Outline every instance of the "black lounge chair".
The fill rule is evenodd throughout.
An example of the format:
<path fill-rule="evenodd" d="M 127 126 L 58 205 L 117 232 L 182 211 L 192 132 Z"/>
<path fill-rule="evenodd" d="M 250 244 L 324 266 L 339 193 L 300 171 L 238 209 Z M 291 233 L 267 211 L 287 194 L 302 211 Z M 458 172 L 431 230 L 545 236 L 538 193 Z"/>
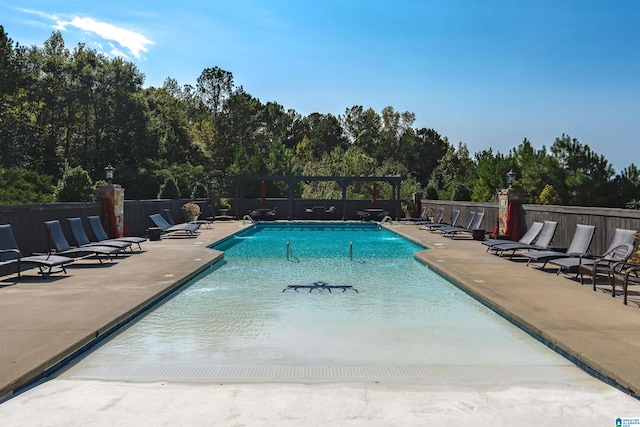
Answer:
<path fill-rule="evenodd" d="M 156 226 L 161 229 L 163 233 L 168 234 L 176 232 L 183 231 L 190 237 L 194 237 L 196 234 L 198 228 L 192 225 L 188 224 L 184 224 L 170 225 L 162 215 L 158 214 L 153 214 L 148 216 Z"/>
<path fill-rule="evenodd" d="M 166 208 L 164 210 L 165 218 L 166 222 L 171 226 L 181 225 L 184 226 L 188 226 L 195 231 L 199 229 L 200 228 L 200 224 L 180 223 L 179 225 L 173 218 L 170 209 Z"/>
<path fill-rule="evenodd" d="M 7 267 L 10 275 L 11 268 L 15 266 L 19 278 L 21 278 L 21 273 L 23 265 L 34 265 L 39 269 L 39 273 L 45 278 L 54 273 L 61 272 L 66 273 L 65 265 L 75 262 L 73 258 L 55 255 L 34 255 L 23 257 L 18 247 L 10 224 L 4 224 L 0 226 L 0 266 Z"/>
<path fill-rule="evenodd" d="M 53 247 L 49 249 L 59 255 L 65 255 L 74 258 L 81 258 L 91 256 L 96 256 L 100 263 L 103 264 L 103 257 L 106 257 L 109 261 L 113 261 L 112 256 L 116 255 L 123 250 L 118 248 L 103 246 L 72 247 L 68 242 L 63 232 L 60 224 L 58 220 L 51 220 L 44 223 L 50 238 L 50 242 Z"/>
<path fill-rule="evenodd" d="M 466 222 L 463 226 L 450 225 L 446 226 L 439 227 L 438 231 L 440 231 L 443 235 L 445 230 L 464 229 L 468 229 L 471 225 L 473 221 L 476 214 L 476 213 L 472 211 L 473 212 L 469 212 Z"/>
<path fill-rule="evenodd" d="M 615 263 L 624 261 L 630 256 L 633 250 L 633 239 L 637 230 L 623 229 L 616 229 L 609 246 L 603 255 L 586 255 L 575 258 L 563 258 L 551 260 L 548 262 L 558 267 L 557 273 L 575 271 L 580 277 L 581 284 L 584 284 L 584 274 L 588 273 L 594 278 L 600 273 L 609 274 L 611 268 Z M 595 281 L 593 284 L 595 289 Z"/>
<path fill-rule="evenodd" d="M 437 224 L 441 224 L 444 216 L 445 210 L 444 208 L 440 208 L 438 214 L 434 219 L 433 221 L 428 220 L 416 221 L 414 222 L 418 227 L 423 226 L 428 228 L 429 226 Z"/>
<path fill-rule="evenodd" d="M 475 231 L 480 230 L 483 220 L 484 216 L 484 212 L 477 212 L 473 217 L 471 222 L 465 227 L 446 227 L 439 229 L 444 236 L 453 238 L 457 235 L 463 233 L 472 233 Z"/>
<path fill-rule="evenodd" d="M 83 227 L 81 218 L 77 217 L 72 218 L 68 218 L 69 225 L 75 240 L 78 247 L 95 246 L 105 246 L 118 248 L 124 251 L 128 249 L 132 252 L 131 243 L 127 242 L 111 240 L 107 240 L 100 242 L 91 242 L 88 237 Z"/>
<path fill-rule="evenodd" d="M 210 228 L 214 221 L 205 219 L 190 220 L 189 216 L 185 207 L 182 207 L 181 209 L 185 222 L 185 223 L 194 224 L 200 226 L 204 224 L 205 228 Z"/>
<path fill-rule="evenodd" d="M 109 241 L 120 241 L 127 242 L 133 244 L 137 244 L 139 249 L 142 250 L 141 243 L 147 241 L 147 237 L 126 236 L 113 239 L 109 238 L 102 224 L 101 220 L 99 216 L 88 216 L 87 219 L 94 236 L 98 243 Z"/>
<path fill-rule="evenodd" d="M 505 239 L 491 239 L 480 242 L 484 245 L 488 246 L 486 251 L 488 252 L 492 246 L 497 245 L 509 243 L 518 243 L 525 244 L 529 245 L 533 243 L 540 233 L 543 227 L 543 222 L 533 222 L 525 234 L 516 242 L 511 240 Z"/>
<path fill-rule="evenodd" d="M 451 219 L 449 223 L 445 223 L 439 222 L 441 223 L 424 224 L 420 224 L 418 228 L 425 227 L 425 229 L 429 230 L 430 231 L 435 231 L 439 230 L 444 227 L 449 227 L 456 226 L 456 224 L 459 218 L 460 212 L 460 210 L 454 210 Z"/>
<path fill-rule="evenodd" d="M 555 234 L 557 227 L 557 222 L 551 221 L 545 221 L 539 234 L 534 243 L 530 244 L 514 243 L 506 243 L 494 245 L 489 248 L 489 250 L 504 257 L 506 252 L 511 252 L 508 256 L 512 257 L 515 256 L 516 252 L 525 250 L 529 251 L 536 250 L 547 250 Z"/>
<path fill-rule="evenodd" d="M 527 265 L 533 262 L 543 262 L 542 268 L 544 268 L 551 259 L 556 259 L 585 256 L 588 252 L 591 243 L 595 232 L 595 226 L 579 224 L 577 224 L 575 233 L 569 246 L 565 252 L 557 251 L 532 251 L 521 254 L 525 257 L 528 258 Z"/>
<path fill-rule="evenodd" d="M 421 210 L 420 215 L 416 218 L 411 217 L 401 218 L 400 221 L 403 222 L 416 222 L 420 221 L 425 222 L 423 221 L 428 221 L 426 218 L 427 211 L 427 207 L 425 205 Z"/>
<path fill-rule="evenodd" d="M 226 215 L 216 215 L 216 211 L 212 205 L 208 205 L 209 209 L 211 213 L 211 216 L 206 219 L 211 219 L 215 221 L 218 220 L 226 221 L 229 220 L 233 220 L 237 218 L 235 216 L 224 214 Z"/>

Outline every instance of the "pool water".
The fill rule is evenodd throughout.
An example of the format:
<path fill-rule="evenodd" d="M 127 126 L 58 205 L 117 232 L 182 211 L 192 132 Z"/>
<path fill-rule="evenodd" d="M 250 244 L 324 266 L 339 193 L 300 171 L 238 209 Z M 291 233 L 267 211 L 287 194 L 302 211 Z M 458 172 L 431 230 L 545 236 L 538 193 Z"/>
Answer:
<path fill-rule="evenodd" d="M 225 258 L 272 258 L 281 259 L 287 257 L 287 244 L 289 243 L 291 258 L 303 258 L 316 259 L 339 258 L 344 259 L 350 256 L 350 249 L 355 259 L 390 258 L 411 258 L 413 253 L 424 248 L 382 228 L 377 223 L 331 223 L 327 224 L 307 223 L 272 223 L 250 229 L 215 246 L 217 250 L 225 251 Z"/>
<path fill-rule="evenodd" d="M 282 226 L 256 227 L 216 246 L 225 252 L 225 258 L 171 299 L 142 318 L 87 357 L 81 369 L 120 366 L 466 366 L 573 366 L 570 362 L 515 327 L 413 258 L 413 253 L 423 248 L 379 227 L 330 226 L 325 228 L 297 225 L 295 229 Z M 293 285 L 310 285 L 314 283 L 346 287 L 333 289 L 289 288 Z M 292 249 L 287 260 L 287 241 Z"/>

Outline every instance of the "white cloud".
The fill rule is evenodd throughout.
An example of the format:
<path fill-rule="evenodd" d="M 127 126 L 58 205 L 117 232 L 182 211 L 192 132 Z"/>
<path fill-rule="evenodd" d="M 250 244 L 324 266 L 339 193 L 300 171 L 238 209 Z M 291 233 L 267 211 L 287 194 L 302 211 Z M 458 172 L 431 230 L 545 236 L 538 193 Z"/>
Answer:
<path fill-rule="evenodd" d="M 147 53 L 149 45 L 153 45 L 153 42 L 140 33 L 106 23 L 97 21 L 92 18 L 75 16 L 68 20 L 64 20 L 55 15 L 48 15 L 41 12 L 30 10 L 23 10 L 26 12 L 42 16 L 54 21 L 54 28 L 62 31 L 66 31 L 67 27 L 73 27 L 91 34 L 95 34 L 105 40 L 115 42 L 134 57 L 139 59 L 143 53 Z M 122 50 L 112 46 L 112 53 L 117 53 L 117 56 L 122 56 L 126 57 Z"/>
<path fill-rule="evenodd" d="M 129 59 L 127 55 L 122 51 L 116 47 L 113 43 L 109 43 L 110 48 L 111 48 L 110 52 L 111 56 L 117 57 L 121 57 L 127 59 Z"/>

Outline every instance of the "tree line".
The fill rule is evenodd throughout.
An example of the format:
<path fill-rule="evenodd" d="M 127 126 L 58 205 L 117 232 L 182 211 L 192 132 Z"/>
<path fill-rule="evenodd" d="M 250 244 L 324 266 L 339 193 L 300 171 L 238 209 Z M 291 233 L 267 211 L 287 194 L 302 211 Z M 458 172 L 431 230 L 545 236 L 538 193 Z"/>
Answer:
<path fill-rule="evenodd" d="M 558 136 L 549 148 L 536 149 L 527 139 L 505 154 L 488 149 L 471 155 L 463 142 L 455 146 L 432 128 L 414 128 L 415 114 L 388 106 L 379 112 L 359 105 L 350 106 L 340 115 L 313 113 L 305 116 L 274 101 L 264 103 L 235 84 L 232 73 L 215 66 L 202 71 L 194 85 L 182 85 L 169 77 L 160 88 L 144 86 L 144 74 L 132 63 L 121 58 L 111 58 L 81 43 L 69 50 L 60 32 L 53 32 L 42 47 L 27 47 L 11 40 L 0 25 L 0 203 L 45 202 L 72 198 L 70 179 L 96 183 L 102 179 L 107 162 L 116 166 L 116 182 L 125 187 L 128 200 L 167 197 L 185 198 L 204 197 L 212 185 L 229 197 L 233 195 L 231 176 L 241 174 L 288 175 L 407 175 L 400 194 L 408 200 L 416 190 L 433 199 L 491 201 L 506 184 L 506 173 L 512 169 L 517 175 L 516 185 L 532 203 L 638 208 L 640 175 L 634 163 L 616 175 L 609 161 L 568 135 Z M 333 182 L 308 182 L 294 189 L 296 198 L 341 198 L 341 189 Z M 350 198 L 369 198 L 371 189 L 369 183 L 351 185 L 347 191 Z M 269 196 L 287 196 L 287 189 L 283 183 L 268 183 Z M 258 197 L 260 190 L 257 185 L 247 184 L 240 190 L 245 197 Z M 391 189 L 379 186 L 379 197 L 391 197 Z"/>

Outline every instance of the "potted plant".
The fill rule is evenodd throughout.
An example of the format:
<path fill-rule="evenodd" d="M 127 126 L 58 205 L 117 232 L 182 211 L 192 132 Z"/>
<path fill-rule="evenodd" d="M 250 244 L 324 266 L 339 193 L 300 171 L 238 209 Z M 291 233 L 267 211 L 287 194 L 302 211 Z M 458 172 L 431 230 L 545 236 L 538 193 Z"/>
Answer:
<path fill-rule="evenodd" d="M 230 208 L 231 210 L 231 205 L 228 199 L 226 198 L 221 198 L 218 203 L 218 211 L 219 215 L 227 215 L 227 214 Z"/>
<path fill-rule="evenodd" d="M 193 221 L 197 220 L 201 212 L 199 205 L 195 203 L 190 202 L 183 205 L 191 221 Z"/>
<path fill-rule="evenodd" d="M 402 202 L 401 201 L 401 206 L 402 210 L 405 214 L 406 219 L 407 218 L 411 218 L 415 208 L 415 205 L 413 200 L 406 200 Z"/>

